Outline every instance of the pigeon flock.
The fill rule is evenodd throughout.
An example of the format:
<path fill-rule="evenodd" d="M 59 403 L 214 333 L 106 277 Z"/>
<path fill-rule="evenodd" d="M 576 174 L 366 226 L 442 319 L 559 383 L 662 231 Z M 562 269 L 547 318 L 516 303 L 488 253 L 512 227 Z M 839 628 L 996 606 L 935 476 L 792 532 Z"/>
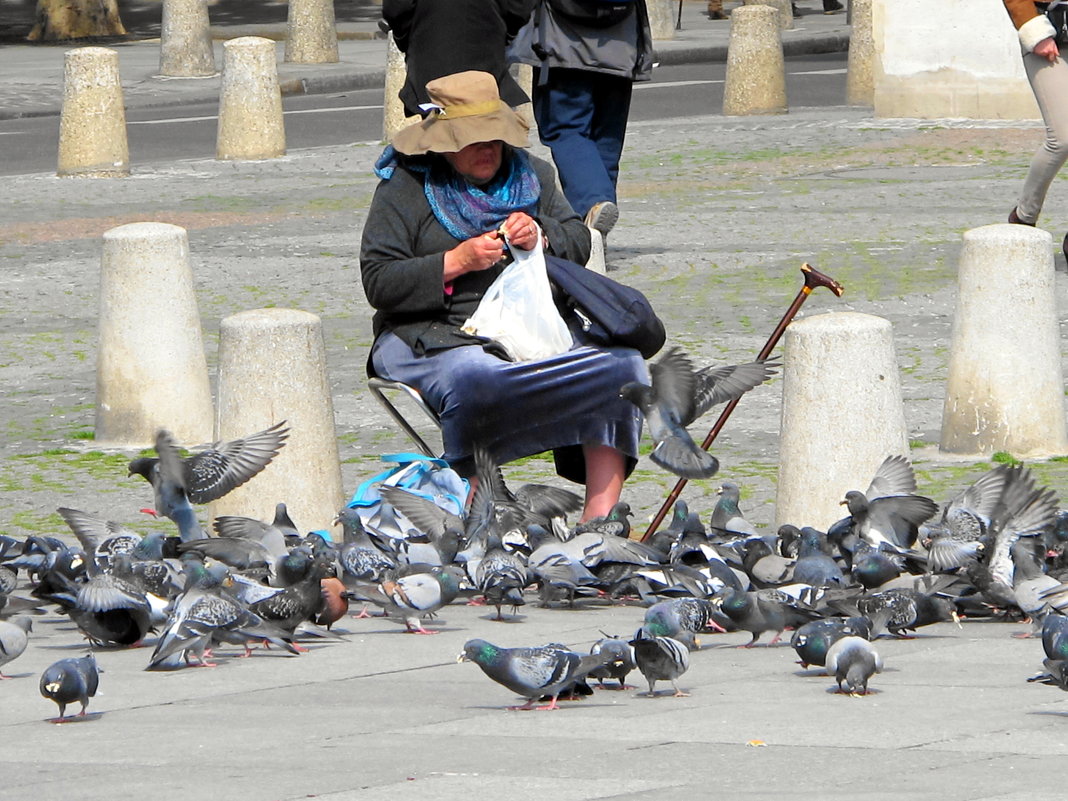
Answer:
<path fill-rule="evenodd" d="M 377 614 L 396 621 L 410 634 L 435 634 L 427 622 L 452 602 L 492 607 L 480 636 L 467 641 L 457 661 L 475 663 L 487 677 L 524 700 L 516 709 L 558 709 L 560 700 L 591 695 L 595 688 L 625 690 L 630 673 L 641 673 L 648 697 L 658 697 L 656 683 L 668 683 L 675 698 L 689 695 L 681 684 L 694 652 L 709 651 L 708 639 L 722 632 L 747 632 L 751 638 L 741 648 L 776 645 L 788 630 L 800 666 L 822 668 L 840 693 L 863 697 L 883 667 L 879 638 L 909 638 L 922 626 L 968 617 L 1025 622 L 1044 645 L 1043 672 L 1027 680 L 1068 689 L 1068 512 L 1059 511 L 1057 495 L 1021 464 L 996 465 L 942 505 L 918 493 L 913 467 L 904 456 L 887 457 L 864 490 L 849 490 L 841 501 L 846 515 L 827 530 L 784 524 L 776 533 L 757 531 L 740 509 L 741 489 L 724 480 L 706 522 L 679 499 L 670 523 L 643 543 L 633 536 L 629 504 L 621 501 L 603 518 L 568 524 L 583 502 L 572 491 L 531 483 L 513 490 L 485 449 L 475 450 L 476 476 L 463 514 L 448 510 L 424 494 L 382 485 L 380 503 L 401 534 L 385 533 L 359 508 L 343 507 L 335 520 L 341 540 L 320 532 L 302 533 L 280 502 L 271 521 L 219 516 L 210 535 L 200 525 L 196 506 L 221 497 L 265 469 L 286 444 L 285 422 L 185 457 L 166 430 L 156 436 L 156 457 L 132 460 L 128 474 L 145 477 L 154 492 L 151 512 L 175 523 L 176 535 L 139 534 L 131 527 L 70 508 L 58 509 L 79 545 L 55 536 L 0 539 L 0 669 L 20 657 L 33 635 L 33 615 L 49 609 L 67 616 L 87 643 L 87 656 L 57 660 L 40 676 L 39 693 L 58 705 L 57 722 L 67 721 L 66 708 L 77 700 L 83 717 L 98 685 L 97 657 L 108 649 L 146 647 L 145 670 L 212 668 L 223 649 L 248 658 L 264 647 L 299 657 L 310 637 L 324 643 L 343 639 L 330 627 L 353 609 L 353 619 Z M 684 428 L 700 411 L 765 381 L 771 366 L 761 362 L 715 373 L 694 371 L 686 356 L 672 349 L 652 369 L 653 387 L 630 386 L 621 392 L 661 421 L 652 431 L 660 462 L 680 475 L 701 476 L 716 468 L 703 463 Z M 558 643 L 512 648 L 492 644 L 494 621 L 522 622 L 518 609 L 529 604 L 549 608 L 628 603 L 640 607 L 632 632 L 601 636 L 586 653 Z"/>

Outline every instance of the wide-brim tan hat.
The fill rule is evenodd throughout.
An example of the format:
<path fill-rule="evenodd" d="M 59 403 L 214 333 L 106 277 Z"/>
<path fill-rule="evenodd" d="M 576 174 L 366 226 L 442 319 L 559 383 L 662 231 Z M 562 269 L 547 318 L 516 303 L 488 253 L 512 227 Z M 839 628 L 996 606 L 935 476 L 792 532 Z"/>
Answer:
<path fill-rule="evenodd" d="M 426 89 L 431 102 L 438 107 L 423 120 L 398 131 L 392 139 L 392 145 L 398 152 L 408 155 L 420 155 L 428 152 L 443 153 L 455 153 L 472 144 L 499 140 L 516 147 L 528 147 L 528 126 L 516 112 L 500 99 L 496 80 L 491 74 L 480 71 L 466 71 L 436 79 L 426 84 Z"/>

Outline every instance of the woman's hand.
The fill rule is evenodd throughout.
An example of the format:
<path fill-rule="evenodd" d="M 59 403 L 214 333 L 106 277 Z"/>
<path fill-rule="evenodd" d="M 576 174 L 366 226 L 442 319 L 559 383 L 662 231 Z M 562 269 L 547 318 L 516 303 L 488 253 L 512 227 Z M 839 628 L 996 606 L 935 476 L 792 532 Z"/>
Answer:
<path fill-rule="evenodd" d="M 1045 58 L 1052 63 L 1056 61 L 1059 55 L 1059 49 L 1054 39 L 1052 37 L 1041 40 L 1034 48 L 1032 52 L 1036 55 Z"/>
<path fill-rule="evenodd" d="M 537 245 L 538 228 L 534 220 L 527 214 L 523 212 L 513 212 L 500 227 L 507 237 L 510 244 L 524 250 L 531 250 Z"/>
<path fill-rule="evenodd" d="M 444 262 L 443 281 L 447 284 L 464 273 L 488 269 L 502 259 L 504 254 L 504 242 L 495 231 L 465 240 L 444 254 Z"/>

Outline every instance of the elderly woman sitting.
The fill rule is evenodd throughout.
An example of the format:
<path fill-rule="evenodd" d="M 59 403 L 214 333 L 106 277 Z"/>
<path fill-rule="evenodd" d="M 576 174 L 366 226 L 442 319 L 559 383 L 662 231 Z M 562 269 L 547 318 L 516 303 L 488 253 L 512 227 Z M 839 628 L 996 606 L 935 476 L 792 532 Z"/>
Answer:
<path fill-rule="evenodd" d="M 559 475 L 586 484 L 584 519 L 606 514 L 618 499 L 625 479 L 636 462 L 642 417 L 633 405 L 619 398 L 619 388 L 631 380 L 649 380 L 645 362 L 637 351 L 626 348 L 596 348 L 583 343 L 580 333 L 570 351 L 543 360 L 510 362 L 492 342 L 460 330 L 505 265 L 506 237 L 511 248 L 535 248 L 540 227 L 546 252 L 583 264 L 589 257 L 590 233 L 559 190 L 552 165 L 527 153 L 527 125 L 499 98 L 495 79 L 488 73 L 469 71 L 428 82 L 427 92 L 437 107 L 427 118 L 398 132 L 375 166 L 381 180 L 368 213 L 361 244 L 361 275 L 367 299 L 376 310 L 369 373 L 413 386 L 441 416 L 446 460 L 463 475 L 472 475 L 474 444 L 484 445 L 499 463 L 553 449 Z"/>

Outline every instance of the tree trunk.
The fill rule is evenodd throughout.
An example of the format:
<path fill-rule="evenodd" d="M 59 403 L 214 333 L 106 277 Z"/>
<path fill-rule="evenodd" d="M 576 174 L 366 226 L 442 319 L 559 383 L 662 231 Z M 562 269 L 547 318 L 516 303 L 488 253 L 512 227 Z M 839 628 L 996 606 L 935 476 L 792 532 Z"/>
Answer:
<path fill-rule="evenodd" d="M 93 37 L 110 37 L 126 35 L 126 31 L 121 21 L 116 0 L 37 0 L 36 15 L 36 24 L 26 38 L 30 41 L 55 41 Z"/>

